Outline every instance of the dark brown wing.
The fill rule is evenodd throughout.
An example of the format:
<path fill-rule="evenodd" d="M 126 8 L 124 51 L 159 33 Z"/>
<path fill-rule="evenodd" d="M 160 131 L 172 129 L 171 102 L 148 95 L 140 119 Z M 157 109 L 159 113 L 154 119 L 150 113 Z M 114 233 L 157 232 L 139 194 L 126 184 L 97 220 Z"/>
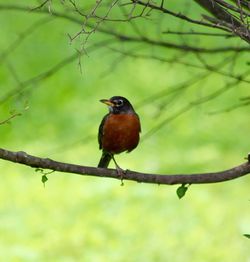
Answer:
<path fill-rule="evenodd" d="M 98 134 L 99 149 L 102 149 L 102 144 L 103 130 L 104 124 L 106 120 L 109 115 L 110 114 L 108 114 L 104 116 L 99 127 Z"/>
<path fill-rule="evenodd" d="M 140 127 L 139 132 L 143 131 L 141 129 L 140 118 L 138 114 L 136 112 L 135 114 L 138 118 Z"/>

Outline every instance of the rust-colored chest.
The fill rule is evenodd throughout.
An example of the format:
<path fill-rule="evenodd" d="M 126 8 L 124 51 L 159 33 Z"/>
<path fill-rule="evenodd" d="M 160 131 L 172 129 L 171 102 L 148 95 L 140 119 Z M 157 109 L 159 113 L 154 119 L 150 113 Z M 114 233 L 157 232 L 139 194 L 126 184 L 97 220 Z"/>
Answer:
<path fill-rule="evenodd" d="M 114 154 L 118 154 L 124 151 L 132 151 L 137 146 L 139 142 L 140 124 L 139 117 L 135 114 L 111 114 L 107 116 L 107 117 L 103 126 L 101 138 L 102 149 L 110 153 Z"/>

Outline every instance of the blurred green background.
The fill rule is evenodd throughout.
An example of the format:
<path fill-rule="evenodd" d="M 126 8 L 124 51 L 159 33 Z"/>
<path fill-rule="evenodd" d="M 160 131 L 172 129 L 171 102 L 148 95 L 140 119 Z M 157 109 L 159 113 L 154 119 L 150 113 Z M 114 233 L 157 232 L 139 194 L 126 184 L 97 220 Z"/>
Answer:
<path fill-rule="evenodd" d="M 250 232 L 250 209 L 249 186 L 250 178 L 246 177 L 225 183 L 206 185 L 192 185 L 183 200 L 179 200 L 176 195 L 176 186 L 160 186 L 127 182 L 122 188 L 119 181 L 110 179 L 78 176 L 72 174 L 54 173 L 49 175 L 45 188 L 41 181 L 42 174 L 30 168 L 1 160 L 0 207 L 0 261 L 190 261 L 194 262 L 205 261 L 250 261 L 249 240 L 242 235 Z M 1 7 L 6 1 L 1 0 L 0 77 L 0 116 L 2 121 L 14 112 L 23 114 L 7 124 L 0 126 L 1 147 L 16 151 L 21 150 L 34 155 L 77 164 L 96 166 L 101 155 L 96 138 L 99 124 L 107 109 L 98 100 L 120 94 L 126 97 L 134 104 L 142 123 L 142 136 L 190 102 L 203 97 L 232 81 L 218 74 L 212 74 L 174 97 L 153 100 L 153 95 L 185 81 L 201 72 L 192 68 L 174 63 L 170 64 L 148 59 L 123 57 L 113 49 L 127 44 L 114 42 L 113 46 L 90 49 L 92 45 L 111 38 L 97 32 L 91 35 L 87 44 L 87 54 L 80 59 L 81 71 L 78 58 L 66 65 L 46 79 L 35 79 L 20 92 L 24 82 L 46 71 L 67 57 L 76 54 L 84 40 L 80 37 L 71 43 L 67 34 L 75 35 L 82 27 L 68 20 L 56 18 L 49 14 L 42 15 L 34 12 L 6 11 Z M 186 173 L 219 171 L 242 163 L 249 150 L 249 107 L 244 107 L 225 113 L 211 115 L 210 112 L 223 109 L 235 104 L 239 98 L 249 95 L 249 84 L 241 84 L 217 98 L 196 107 L 165 125 L 150 136 L 145 137 L 136 150 L 129 154 L 121 154 L 116 158 L 121 167 L 142 172 L 159 173 Z M 209 48 L 215 43 L 222 46 L 228 43 L 238 46 L 245 45 L 234 39 L 200 39 L 199 44 Z M 132 44 L 126 50 L 140 49 L 146 52 L 150 50 L 169 58 L 176 56 L 175 50 L 158 49 Z M 243 72 L 247 67 L 248 56 L 244 52 L 235 63 L 233 73 Z M 156 34 L 155 21 L 138 20 L 138 26 Z M 218 62 L 230 54 L 204 55 L 207 62 Z M 52 13 L 62 9 L 65 13 L 66 7 L 58 1 L 52 4 Z M 192 54 L 185 54 L 186 61 L 198 62 L 198 58 Z M 179 21 L 162 20 L 171 22 L 166 29 L 180 27 Z M 25 1 L 28 7 L 37 6 L 37 1 Z M 183 41 L 176 36 L 165 36 L 172 41 Z M 15 90 L 12 97 L 5 99 L 6 94 Z M 115 24 L 118 30 L 124 28 L 124 24 Z M 178 9 L 177 4 L 172 3 L 170 7 Z M 16 1 L 10 1 L 15 5 L 20 3 Z M 191 44 L 193 39 L 186 39 Z M 190 26 L 183 24 L 184 29 Z"/>

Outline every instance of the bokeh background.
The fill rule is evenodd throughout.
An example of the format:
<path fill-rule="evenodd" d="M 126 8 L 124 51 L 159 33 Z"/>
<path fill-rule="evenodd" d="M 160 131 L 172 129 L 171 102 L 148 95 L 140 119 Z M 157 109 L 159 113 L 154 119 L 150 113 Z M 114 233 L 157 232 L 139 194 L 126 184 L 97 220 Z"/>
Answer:
<path fill-rule="evenodd" d="M 86 54 L 71 61 L 45 77 L 43 74 L 68 57 L 76 54 L 81 48 L 84 37 L 79 37 L 71 42 L 68 34 L 73 35 L 80 31 L 82 26 L 71 21 L 52 16 L 57 11 L 67 12 L 67 1 L 51 2 L 51 15 L 45 5 L 44 13 L 3 9 L 6 2 L 1 0 L 0 5 L 0 84 L 0 116 L 2 121 L 14 113 L 22 113 L 9 123 L 0 126 L 1 147 L 16 151 L 21 150 L 31 154 L 66 162 L 91 166 L 97 166 L 101 153 L 98 148 L 97 137 L 98 126 L 107 109 L 98 100 L 116 95 L 126 96 L 134 105 L 142 121 L 142 142 L 132 153 L 117 155 L 117 160 L 122 168 L 151 173 L 186 173 L 219 171 L 242 163 L 249 150 L 249 107 L 241 107 L 232 111 L 215 114 L 211 113 L 234 105 L 242 97 L 249 95 L 249 83 L 244 83 L 205 103 L 195 105 L 191 109 L 177 117 L 173 117 L 182 107 L 209 94 L 226 84 L 231 84 L 231 80 L 219 74 L 213 73 L 173 96 L 154 99 L 155 95 L 169 90 L 202 72 L 197 69 L 176 63 L 166 63 L 157 60 L 123 56 L 114 50 L 121 47 L 128 52 L 139 49 L 146 53 L 158 54 L 168 58 L 178 57 L 173 49 L 158 49 L 141 45 L 111 41 L 111 45 L 99 44 L 110 38 L 103 34 L 96 32 L 91 35 L 86 45 Z M 149 261 L 214 261 L 250 261 L 250 241 L 242 235 L 250 233 L 249 177 L 245 177 L 224 183 L 207 185 L 192 185 L 183 199 L 179 200 L 176 194 L 177 186 L 159 186 L 125 181 L 125 185 L 120 187 L 120 182 L 112 179 L 77 176 L 72 174 L 54 173 L 48 175 L 48 180 L 44 186 L 41 180 L 42 173 L 31 168 L 1 160 L 0 167 L 1 176 L 0 191 L 0 261 Z M 135 21 L 148 34 L 157 34 L 157 30 L 177 28 L 190 28 L 190 26 L 165 18 L 161 20 L 161 28 L 155 27 L 158 16 L 151 19 Z M 239 40 L 222 38 L 210 39 L 200 37 L 198 43 L 209 49 L 214 43 L 223 46 L 229 43 L 237 47 L 246 45 Z M 241 73 L 249 66 L 249 53 L 242 53 L 233 66 L 229 63 L 226 72 Z M 218 62 L 235 54 L 203 55 L 207 62 Z M 200 61 L 193 53 L 181 53 L 189 63 Z M 25 1 L 25 6 L 31 8 L 38 5 L 38 1 Z M 182 36 L 165 36 L 172 41 L 184 41 Z M 116 23 L 115 28 L 122 31 L 125 23 Z M 174 121 L 168 121 L 159 129 L 158 124 L 172 117 Z M 10 1 L 9 5 L 20 6 L 20 1 Z M 171 8 L 178 9 L 178 3 L 171 3 Z M 195 41 L 188 37 L 184 40 L 191 44 Z M 194 15 L 199 15 L 199 8 L 193 9 Z M 88 0 L 85 4 L 91 7 L 94 3 Z M 150 135 L 144 136 L 153 129 L 157 130 Z M 113 23 L 106 28 L 113 28 Z M 133 30 L 128 26 L 128 33 Z"/>

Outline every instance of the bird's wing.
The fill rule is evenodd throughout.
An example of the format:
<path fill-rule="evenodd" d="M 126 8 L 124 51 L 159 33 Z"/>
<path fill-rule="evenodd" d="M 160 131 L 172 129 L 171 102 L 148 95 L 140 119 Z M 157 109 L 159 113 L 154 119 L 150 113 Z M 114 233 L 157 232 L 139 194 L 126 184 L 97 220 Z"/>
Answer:
<path fill-rule="evenodd" d="M 141 128 L 140 118 L 138 114 L 136 113 L 134 114 L 138 117 L 139 121 L 140 128 L 139 131 L 140 133 L 142 131 Z"/>
<path fill-rule="evenodd" d="M 103 130 L 104 124 L 106 120 L 109 115 L 110 114 L 108 114 L 104 116 L 99 127 L 98 135 L 99 149 L 102 149 L 102 144 Z"/>

